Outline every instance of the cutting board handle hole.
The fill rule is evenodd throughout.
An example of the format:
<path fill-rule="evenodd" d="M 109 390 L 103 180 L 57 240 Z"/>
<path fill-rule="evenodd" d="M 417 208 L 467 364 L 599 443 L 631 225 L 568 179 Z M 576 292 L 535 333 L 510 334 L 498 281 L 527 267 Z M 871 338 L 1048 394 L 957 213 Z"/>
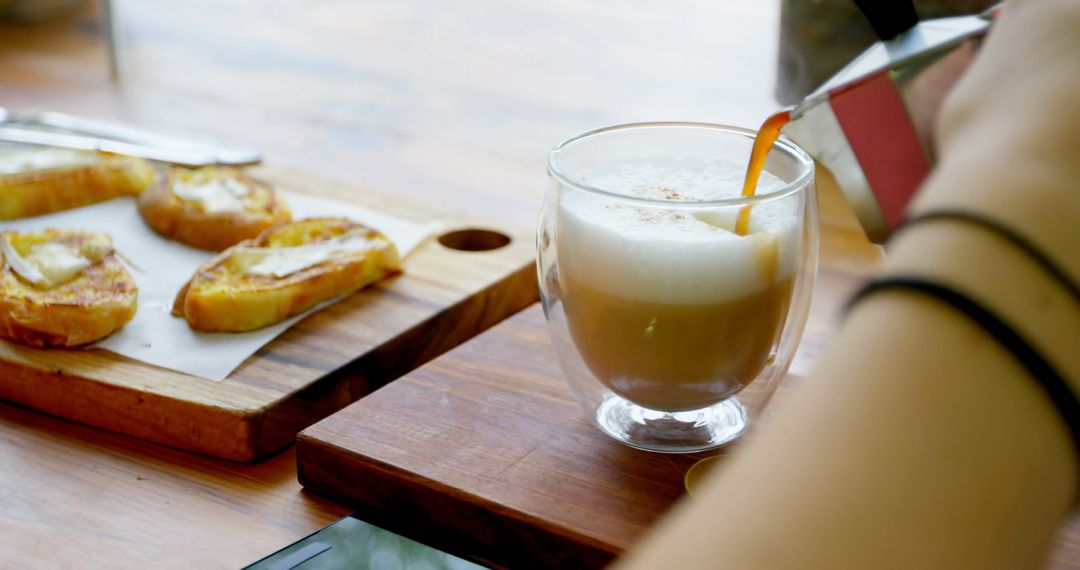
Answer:
<path fill-rule="evenodd" d="M 506 246 L 511 242 L 511 238 L 505 234 L 497 231 L 475 228 L 468 228 L 444 233 L 438 237 L 439 243 L 450 249 L 472 252 L 495 250 Z"/>

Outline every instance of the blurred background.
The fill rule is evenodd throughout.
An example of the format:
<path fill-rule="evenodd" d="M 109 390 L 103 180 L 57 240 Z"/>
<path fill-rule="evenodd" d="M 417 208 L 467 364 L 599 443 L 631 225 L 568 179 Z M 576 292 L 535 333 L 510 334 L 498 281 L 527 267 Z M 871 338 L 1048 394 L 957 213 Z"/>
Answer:
<path fill-rule="evenodd" d="M 779 2 L 634 2 L 632 10 L 616 0 L 594 2 L 481 0 L 476 2 L 308 0 L 161 1 L 153 0 L 113 0 L 120 81 L 111 81 L 100 5 L 94 2 L 57 2 L 60 12 L 44 23 L 0 23 L 0 105 L 17 110 L 47 109 L 120 120 L 169 133 L 207 137 L 262 148 L 267 162 L 402 194 L 436 184 L 465 200 L 453 206 L 506 216 L 531 227 L 543 186 L 546 154 L 553 145 L 577 131 L 618 122 L 673 119 L 711 121 L 753 127 L 776 107 L 774 96 Z M 20 20 L 41 20 L 41 13 Z M 30 0 L 6 0 L 23 6 Z"/>

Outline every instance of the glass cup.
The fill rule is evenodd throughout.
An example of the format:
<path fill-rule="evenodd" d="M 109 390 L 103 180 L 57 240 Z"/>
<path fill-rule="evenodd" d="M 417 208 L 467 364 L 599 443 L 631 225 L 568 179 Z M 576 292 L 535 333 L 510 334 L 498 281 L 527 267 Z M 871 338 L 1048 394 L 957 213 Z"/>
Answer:
<path fill-rule="evenodd" d="M 688 453 L 717 447 L 736 439 L 762 411 L 789 367 L 806 322 L 817 261 L 818 231 L 813 160 L 801 149 L 782 137 L 770 152 L 755 197 L 740 197 L 742 182 L 755 133 L 744 129 L 701 123 L 642 123 L 608 127 L 583 133 L 558 144 L 549 155 L 549 180 L 538 228 L 538 267 L 541 295 L 550 336 L 571 389 L 590 419 L 606 434 L 634 448 L 671 453 Z M 735 234 L 735 222 L 741 212 L 751 218 L 747 235 Z"/>

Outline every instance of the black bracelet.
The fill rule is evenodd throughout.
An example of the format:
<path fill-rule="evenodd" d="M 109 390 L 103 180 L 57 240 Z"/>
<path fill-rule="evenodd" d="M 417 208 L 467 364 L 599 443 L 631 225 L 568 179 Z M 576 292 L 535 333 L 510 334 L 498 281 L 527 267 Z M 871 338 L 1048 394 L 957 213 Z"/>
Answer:
<path fill-rule="evenodd" d="M 1080 287 L 1070 279 L 1067 273 L 1048 256 L 1035 246 L 1026 238 L 1014 230 L 998 221 L 971 212 L 954 210 L 938 210 L 920 214 L 906 220 L 893 232 L 894 237 L 900 232 L 913 226 L 924 223 L 943 220 L 963 222 L 980 227 L 998 235 L 1024 252 L 1035 261 L 1070 293 L 1074 300 L 1080 303 Z"/>
<path fill-rule="evenodd" d="M 969 317 L 1015 357 L 1028 373 L 1035 379 L 1052 402 L 1070 431 L 1077 454 L 1080 459 L 1080 400 L 1064 378 L 1036 349 L 995 314 L 966 296 L 948 287 L 919 277 L 894 276 L 881 278 L 868 283 L 860 289 L 848 303 L 847 310 L 869 296 L 879 292 L 905 290 L 925 294 L 944 302 Z"/>

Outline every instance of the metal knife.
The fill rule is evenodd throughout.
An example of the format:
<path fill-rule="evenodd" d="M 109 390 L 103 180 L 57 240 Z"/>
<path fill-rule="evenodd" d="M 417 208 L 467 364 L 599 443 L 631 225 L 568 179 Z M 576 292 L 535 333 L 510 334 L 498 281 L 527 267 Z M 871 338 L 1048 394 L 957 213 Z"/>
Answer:
<path fill-rule="evenodd" d="M 95 150 L 143 158 L 185 166 L 195 167 L 219 164 L 218 158 L 214 154 L 198 150 L 149 146 L 108 139 L 79 135 L 57 133 L 11 126 L 0 126 L 0 141 L 49 146 L 82 150 Z"/>

